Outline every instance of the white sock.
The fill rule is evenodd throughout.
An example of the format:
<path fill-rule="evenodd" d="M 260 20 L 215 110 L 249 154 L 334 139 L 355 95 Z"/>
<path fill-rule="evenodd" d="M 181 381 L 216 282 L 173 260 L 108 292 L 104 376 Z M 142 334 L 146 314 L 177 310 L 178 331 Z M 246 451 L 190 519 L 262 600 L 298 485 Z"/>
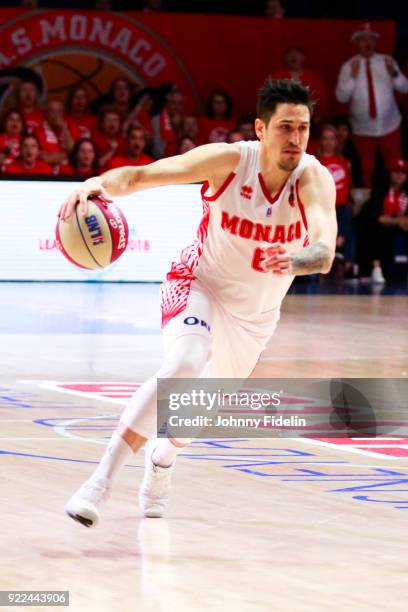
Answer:
<path fill-rule="evenodd" d="M 174 462 L 178 454 L 184 447 L 175 446 L 168 438 L 162 438 L 156 440 L 156 445 L 152 454 L 152 460 L 155 465 L 162 467 L 170 467 Z"/>
<path fill-rule="evenodd" d="M 112 437 L 98 466 L 91 478 L 104 478 L 113 479 L 121 467 L 133 457 L 134 453 L 128 443 L 123 440 L 119 433 L 115 431 L 112 436 Z"/>

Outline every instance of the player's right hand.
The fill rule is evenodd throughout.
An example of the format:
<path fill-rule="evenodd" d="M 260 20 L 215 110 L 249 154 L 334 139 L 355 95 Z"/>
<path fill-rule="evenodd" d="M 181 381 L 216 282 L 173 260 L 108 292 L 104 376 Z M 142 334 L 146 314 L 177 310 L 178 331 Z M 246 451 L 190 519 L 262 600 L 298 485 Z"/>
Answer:
<path fill-rule="evenodd" d="M 291 269 L 291 264 L 290 257 L 287 253 L 285 249 L 280 244 L 277 244 L 264 248 L 265 259 L 263 263 L 263 267 L 266 273 L 269 271 L 275 274 L 286 274 L 290 273 Z"/>
<path fill-rule="evenodd" d="M 86 216 L 88 212 L 88 199 L 92 196 L 98 196 L 102 202 L 102 203 L 106 205 L 112 201 L 102 183 L 101 177 L 93 177 L 83 182 L 78 188 L 73 191 L 60 207 L 58 212 L 58 216 L 60 220 L 66 221 L 70 218 L 74 211 L 76 206 L 78 205 L 79 215 Z"/>

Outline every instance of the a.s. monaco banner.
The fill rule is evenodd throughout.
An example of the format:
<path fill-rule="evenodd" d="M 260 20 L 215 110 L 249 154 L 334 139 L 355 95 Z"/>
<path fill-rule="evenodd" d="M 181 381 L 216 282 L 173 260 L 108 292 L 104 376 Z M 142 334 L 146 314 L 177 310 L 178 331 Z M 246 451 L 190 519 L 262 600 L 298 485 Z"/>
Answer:
<path fill-rule="evenodd" d="M 309 68 L 316 70 L 325 81 L 331 96 L 339 67 L 344 60 L 355 52 L 349 37 L 359 24 L 348 20 L 275 20 L 247 17 L 166 13 L 151 14 L 140 12 L 124 13 L 89 11 L 0 9 L 0 106 L 9 94 L 24 66 L 37 70 L 44 82 L 44 89 L 55 96 L 64 97 L 72 85 L 85 85 L 92 98 L 107 90 L 114 77 L 121 75 L 127 76 L 140 86 L 155 86 L 170 81 L 178 85 L 186 95 L 191 112 L 201 112 L 206 98 L 213 88 L 222 88 L 229 92 L 235 101 L 237 115 L 253 111 L 256 91 L 263 79 L 282 64 L 282 55 L 288 47 L 297 46 L 304 50 Z M 379 51 L 392 53 L 396 27 L 392 21 L 375 22 L 375 29 L 380 33 Z"/>

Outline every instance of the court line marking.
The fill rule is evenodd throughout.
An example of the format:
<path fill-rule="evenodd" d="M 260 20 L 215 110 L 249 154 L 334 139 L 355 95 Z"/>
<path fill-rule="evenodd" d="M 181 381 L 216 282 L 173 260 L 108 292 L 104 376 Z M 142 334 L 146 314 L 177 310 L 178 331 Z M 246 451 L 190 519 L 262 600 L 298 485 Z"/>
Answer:
<path fill-rule="evenodd" d="M 107 445 L 107 441 L 94 438 L 85 438 L 80 436 L 65 429 L 65 428 L 84 420 L 105 419 L 107 415 L 101 416 L 92 416 L 82 418 L 78 417 L 64 421 L 54 426 L 54 430 L 63 437 L 72 439 L 78 441 L 91 442 L 99 444 Z M 219 458 L 219 460 L 231 460 L 241 455 L 232 453 L 204 453 L 211 455 L 211 458 Z M 368 464 L 357 464 L 342 463 L 349 460 L 348 459 L 340 460 L 342 467 L 363 468 L 384 468 L 381 465 L 375 466 Z M 306 461 L 301 462 L 310 465 L 315 464 L 333 466 L 333 462 L 328 461 L 326 462 Z M 362 451 L 361 454 L 372 456 L 377 459 L 383 459 L 382 455 Z M 196 458 L 199 454 L 192 453 L 188 454 L 181 452 L 179 456 Z M 329 448 L 339 450 L 338 446 L 331 445 L 327 443 L 320 444 Z M 257 454 L 255 454 L 258 449 L 254 448 L 253 451 L 249 456 L 255 458 L 252 460 L 256 461 Z M 408 469 L 408 464 L 403 466 L 392 466 L 393 469 Z M 304 439 L 296 438 L 290 440 L 311 441 Z M 401 459 L 401 457 L 391 457 L 394 459 Z M 250 448 L 245 450 L 251 452 Z M 385 459 L 389 458 L 385 455 Z M 353 450 L 348 448 L 348 451 Z M 269 457 L 273 458 L 273 455 Z"/>
<path fill-rule="evenodd" d="M 77 442 L 94 443 L 106 446 L 107 442 L 106 439 L 86 438 L 71 432 L 64 428 L 85 420 L 102 420 L 108 418 L 117 418 L 117 415 L 94 415 L 86 417 L 77 417 L 66 420 L 53 427 L 54 430 L 60 437 L 52 438 L 0 438 L 2 440 L 11 441 L 22 440 L 39 441 L 37 440 L 45 441 L 49 440 L 58 441 L 62 438 L 73 440 Z M 380 459 L 401 459 L 401 457 L 383 456 L 379 454 L 348 447 L 334 445 L 324 442 L 311 439 L 298 438 L 290 439 L 303 442 L 315 444 L 339 451 L 352 452 Z M 211 455 L 211 459 L 217 459 L 223 461 L 234 460 L 242 455 L 238 453 L 233 452 L 231 453 L 205 453 Z M 378 465 L 362 464 L 357 465 L 346 462 L 349 460 L 339 460 L 336 465 L 341 464 L 341 467 L 377 469 L 382 469 L 383 466 Z M 334 466 L 333 461 L 324 461 L 308 460 L 304 459 L 301 463 L 307 465 Z M 199 456 L 194 453 L 182 453 L 179 455 L 188 458 L 194 458 Z M 254 452 L 249 455 L 255 461 L 259 460 L 256 454 L 257 448 L 253 448 Z M 393 469 L 408 469 L 408 465 L 398 466 L 392 465 Z M 275 455 L 268 455 L 272 460 Z M 294 463 L 289 461 L 285 461 L 285 463 Z M 10 422 L 20 422 L 14 420 Z M 252 451 L 249 448 L 245 450 Z"/>
<path fill-rule="evenodd" d="M 66 383 L 54 381 L 37 381 L 37 385 L 42 388 L 74 395 L 88 399 L 95 399 L 105 401 L 119 405 L 127 405 L 127 401 L 119 400 L 116 398 L 111 398 L 100 395 L 92 394 L 86 392 L 63 388 L 58 385 L 67 384 L 77 384 L 73 382 Z M 401 457 L 383 454 L 376 452 L 372 452 L 359 448 L 342 445 L 344 453 L 350 453 L 368 456 L 382 461 L 393 460 L 401 460 Z M 322 446 L 338 451 L 340 445 L 337 445 L 310 438 L 295 438 L 303 442 Z M 58 433 L 64 437 L 74 437 L 66 431 L 62 426 L 67 426 L 67 420 L 54 428 Z M 80 384 L 97 384 L 110 385 L 110 384 L 121 385 L 116 381 L 110 383 L 106 381 L 99 383 L 82 381 Z M 106 444 L 106 441 L 98 440 L 94 438 L 79 438 L 88 441 L 93 441 L 99 444 Z M 102 417 L 95 416 L 95 418 L 113 418 L 112 415 L 105 415 Z M 35 382 L 35 380 L 26 380 L 26 382 Z M 117 414 L 113 416 L 116 418 L 120 415 Z M 68 423 L 76 422 L 75 419 Z M 131 383 L 122 383 L 125 385 Z M 249 380 L 256 380 L 255 378 Z"/>
<path fill-rule="evenodd" d="M 321 357 L 321 353 L 319 356 L 291 357 L 292 356 L 284 357 L 279 357 L 263 358 L 260 364 L 264 363 L 286 361 L 296 362 L 309 361 L 325 362 L 330 361 L 334 362 L 347 360 L 348 361 L 363 361 L 367 360 L 372 361 L 380 361 L 389 360 L 389 356 L 383 355 L 385 356 L 359 355 L 355 355 L 351 356 L 347 355 L 334 357 L 329 355 Z M 408 358 L 408 353 L 395 354 L 395 359 L 404 359 Z"/>
<path fill-rule="evenodd" d="M 0 437 L 0 440 L 5 441 L 54 441 L 58 440 L 61 441 L 61 437 L 46 438 L 40 437 Z"/>
<path fill-rule="evenodd" d="M 348 445 L 339 445 L 309 438 L 295 438 L 298 440 L 306 443 L 324 446 L 333 450 L 338 450 L 342 447 L 345 452 L 348 452 L 368 456 L 383 460 L 399 460 L 403 459 L 399 456 L 385 455 L 378 453 L 368 451 Z M 388 447 L 396 448 L 396 445 L 388 445 Z"/>
<path fill-rule="evenodd" d="M 112 416 L 117 418 L 117 414 L 113 415 L 93 416 L 92 417 L 78 418 L 78 417 L 64 421 L 58 424 L 53 427 L 54 431 L 64 438 L 68 438 L 87 442 L 92 442 L 98 444 L 107 445 L 107 441 L 94 438 L 86 438 L 77 435 L 65 429 L 67 427 L 68 427 L 72 424 L 76 424 L 81 421 L 93 419 L 97 420 L 100 419 L 112 418 Z"/>

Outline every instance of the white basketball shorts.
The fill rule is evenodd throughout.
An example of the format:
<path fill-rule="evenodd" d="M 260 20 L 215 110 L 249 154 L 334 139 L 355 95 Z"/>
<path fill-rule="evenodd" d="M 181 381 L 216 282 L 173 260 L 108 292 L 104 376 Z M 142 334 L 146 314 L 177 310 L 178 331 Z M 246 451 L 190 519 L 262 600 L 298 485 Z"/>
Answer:
<path fill-rule="evenodd" d="M 259 319 L 250 322 L 237 318 L 226 310 L 206 289 L 199 280 L 192 280 L 185 306 L 181 312 L 170 318 L 164 328 L 164 347 L 166 352 L 175 340 L 183 336 L 191 336 L 191 343 L 198 334 L 210 339 L 211 345 L 209 360 L 200 376 L 208 378 L 247 378 L 253 370 L 261 354 L 274 332 L 280 315 L 279 307 L 262 314 Z M 165 310 L 168 312 L 168 303 Z"/>

